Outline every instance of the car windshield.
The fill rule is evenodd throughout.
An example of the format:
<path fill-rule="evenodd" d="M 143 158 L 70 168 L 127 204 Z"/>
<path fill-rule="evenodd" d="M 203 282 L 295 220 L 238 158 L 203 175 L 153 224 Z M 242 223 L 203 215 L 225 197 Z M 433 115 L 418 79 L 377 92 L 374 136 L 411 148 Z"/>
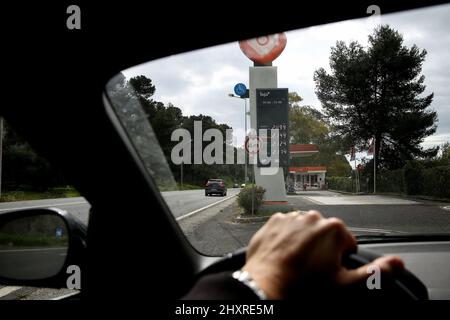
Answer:
<path fill-rule="evenodd" d="M 247 245 L 251 237 L 274 212 L 319 210 L 325 217 L 340 217 L 356 235 L 373 236 L 450 233 L 450 20 L 450 4 L 386 15 L 376 10 L 365 18 L 317 26 L 244 40 L 159 59 L 124 70 L 108 82 L 106 91 L 114 111 L 143 163 L 188 239 L 197 250 L 208 255 L 222 255 Z"/>

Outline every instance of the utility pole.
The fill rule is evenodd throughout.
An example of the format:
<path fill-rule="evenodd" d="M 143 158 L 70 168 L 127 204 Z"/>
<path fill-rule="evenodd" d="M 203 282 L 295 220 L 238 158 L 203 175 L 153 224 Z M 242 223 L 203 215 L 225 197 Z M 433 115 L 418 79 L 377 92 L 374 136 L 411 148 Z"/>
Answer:
<path fill-rule="evenodd" d="M 247 117 L 249 114 L 249 112 L 247 112 L 247 98 L 244 96 L 238 96 L 231 93 L 227 95 L 230 96 L 228 97 L 243 99 L 244 101 L 244 144 L 245 144 L 247 137 Z M 247 184 L 248 178 L 248 167 L 247 162 L 248 164 L 247 158 L 247 154 L 245 154 L 245 159 L 244 157 L 245 162 L 244 169 L 244 184 Z"/>
<path fill-rule="evenodd" d="M 252 201 L 251 212 L 253 216 L 255 214 L 254 209 L 255 192 L 255 179 L 253 176 L 252 183 Z"/>
<path fill-rule="evenodd" d="M 242 98 L 244 99 L 244 123 L 245 129 L 244 136 L 244 145 L 247 137 L 247 102 L 246 98 Z M 244 172 L 244 184 L 248 183 L 247 182 L 247 173 L 248 175 L 247 168 L 247 154 L 245 154 L 244 161 L 245 159 Z"/>
<path fill-rule="evenodd" d="M 373 153 L 374 173 L 374 190 L 373 192 L 375 195 L 376 191 L 376 152 L 379 150 L 376 150 L 376 139 L 374 135 L 373 140 Z"/>

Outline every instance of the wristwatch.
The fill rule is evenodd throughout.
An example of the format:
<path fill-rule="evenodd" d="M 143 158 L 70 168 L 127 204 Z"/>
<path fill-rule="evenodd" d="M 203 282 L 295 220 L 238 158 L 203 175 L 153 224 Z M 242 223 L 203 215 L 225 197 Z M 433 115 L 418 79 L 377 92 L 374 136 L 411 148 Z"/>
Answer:
<path fill-rule="evenodd" d="M 267 296 L 265 293 L 256 283 L 251 277 L 249 273 L 246 271 L 238 270 L 234 272 L 233 271 L 232 277 L 245 285 L 249 288 L 262 300 L 267 300 Z"/>

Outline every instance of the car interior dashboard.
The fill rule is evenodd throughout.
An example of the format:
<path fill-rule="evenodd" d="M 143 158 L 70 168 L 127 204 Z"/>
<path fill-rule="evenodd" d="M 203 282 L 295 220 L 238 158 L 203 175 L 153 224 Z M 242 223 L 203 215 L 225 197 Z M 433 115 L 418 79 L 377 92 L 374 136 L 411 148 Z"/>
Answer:
<path fill-rule="evenodd" d="M 403 259 L 406 268 L 422 281 L 427 288 L 430 300 L 446 300 L 450 299 L 450 241 L 423 241 L 421 242 L 397 242 L 383 243 L 359 244 L 360 248 L 369 250 L 380 255 L 396 255 Z"/>

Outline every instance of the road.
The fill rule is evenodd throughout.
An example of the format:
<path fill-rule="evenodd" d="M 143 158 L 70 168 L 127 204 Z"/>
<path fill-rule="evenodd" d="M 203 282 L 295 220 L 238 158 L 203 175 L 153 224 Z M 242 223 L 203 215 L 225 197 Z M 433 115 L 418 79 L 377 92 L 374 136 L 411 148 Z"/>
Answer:
<path fill-rule="evenodd" d="M 288 201 L 303 210 L 318 210 L 326 217 L 337 217 L 341 219 L 349 226 L 356 229 L 360 228 L 389 230 L 395 231 L 419 233 L 439 232 L 450 233 L 450 210 L 443 209 L 450 204 L 431 201 L 411 199 L 400 197 L 381 195 L 349 195 L 326 191 L 308 191 L 301 192 L 296 196 L 288 196 Z"/>
<path fill-rule="evenodd" d="M 0 269 L 5 277 L 7 275 L 22 278 L 26 275 L 30 275 L 30 270 L 38 277 L 45 275 L 45 272 L 50 272 L 62 264 L 65 254 L 65 249 L 57 248 L 18 248 L 3 250 L 0 249 Z M 237 195 L 240 189 L 228 189 L 227 197 L 215 196 L 210 196 L 206 197 L 203 190 L 194 190 L 162 192 L 162 195 L 171 211 L 177 219 L 182 219 L 203 210 L 217 205 Z M 90 206 L 83 197 L 77 197 L 75 198 L 45 199 L 40 200 L 0 203 L 0 214 L 6 212 L 14 210 L 20 210 L 45 207 L 55 207 L 66 210 L 86 224 L 88 224 Z M 31 299 L 58 299 L 74 292 L 68 289 L 53 289 L 26 287 L 0 286 L 0 300 Z"/>
<path fill-rule="evenodd" d="M 29 247 L 27 248 L 15 247 L 12 249 L 7 249 L 3 250 L 0 247 L 0 274 L 4 277 L 18 279 L 31 279 L 46 278 L 52 276 L 61 270 L 66 258 L 67 247 Z"/>
<path fill-rule="evenodd" d="M 8 202 L 0 203 L 0 214 L 8 211 L 51 206 L 66 210 L 85 223 L 88 223 L 89 212 L 90 206 L 83 197 L 76 197 L 72 198 L 49 199 L 26 201 Z M 177 218 L 208 206 L 217 202 L 225 198 L 218 196 L 210 196 L 206 197 L 204 194 L 204 190 L 199 190 L 171 191 L 162 192 L 162 195 L 175 217 Z M 231 189 L 228 189 L 226 198 L 237 195 L 240 189 L 229 188 Z"/>
<path fill-rule="evenodd" d="M 288 202 L 295 208 L 303 211 L 318 210 L 326 217 L 337 217 L 343 220 L 355 235 L 367 234 L 372 235 L 382 232 L 391 233 L 399 232 L 428 233 L 450 233 L 450 204 L 423 200 L 414 200 L 392 196 L 372 195 L 345 195 L 338 193 L 326 191 L 306 191 L 294 196 L 288 196 Z M 208 255 L 222 255 L 247 245 L 253 234 L 262 226 L 264 222 L 244 223 L 233 223 L 232 218 L 235 213 L 235 209 L 225 209 L 210 215 L 208 219 L 199 220 L 206 215 L 206 211 L 189 220 L 197 220 L 202 221 L 194 226 L 188 221 L 188 238 L 197 250 Z M 183 226 L 182 222 L 182 229 L 187 230 Z"/>
<path fill-rule="evenodd" d="M 175 217 L 179 218 L 182 216 L 203 208 L 215 203 L 225 198 L 237 195 L 240 189 L 236 188 L 230 188 L 227 192 L 227 197 L 215 196 L 210 196 L 206 197 L 203 190 L 170 191 L 166 192 L 162 192 L 162 195 Z"/>
<path fill-rule="evenodd" d="M 391 196 L 375 195 L 347 195 L 326 191 L 305 191 L 293 196 L 288 196 L 288 202 L 296 208 L 303 211 L 312 210 L 318 210 L 326 217 L 336 216 L 342 219 L 351 229 L 355 234 L 370 233 L 377 233 L 381 230 L 389 232 L 414 232 L 418 233 L 439 232 L 450 233 L 450 204 Z M 194 247 L 201 252 L 211 255 L 221 255 L 246 245 L 253 234 L 261 227 L 264 222 L 248 223 L 243 224 L 233 223 L 232 218 L 236 213 L 236 203 L 234 195 L 238 193 L 240 189 L 229 189 L 227 197 L 204 197 L 204 190 L 196 190 L 163 192 L 162 194 L 169 207 Z M 0 203 L 0 213 L 16 209 L 46 206 L 54 206 L 67 210 L 75 215 L 81 220 L 87 222 L 88 217 L 89 205 L 83 198 L 70 198 L 8 203 Z M 0 287 L 0 299 L 13 299 L 18 297 L 17 293 L 32 299 L 55 298 L 68 293 L 67 289 L 57 291 L 50 289 L 22 287 Z"/>
<path fill-rule="evenodd" d="M 355 230 L 362 229 L 375 232 L 379 229 L 396 231 L 425 233 L 430 232 L 450 232 L 450 204 L 382 195 L 348 195 L 327 191 L 305 191 L 293 196 L 288 196 L 288 202 L 300 210 L 319 210 L 326 217 L 334 216 L 343 219 L 346 224 Z M 163 197 L 174 215 L 178 219 L 209 206 L 214 206 L 224 199 L 236 195 L 240 189 L 228 189 L 228 195 L 224 198 L 219 196 L 205 197 L 203 190 L 170 191 L 161 193 Z M 66 198 L 64 199 L 51 199 L 43 200 L 0 203 L 0 214 L 5 211 L 37 207 L 54 206 L 67 210 L 86 223 L 88 219 L 89 205 L 83 198 Z M 201 225 L 197 226 L 197 234 L 206 234 L 210 230 L 216 229 L 207 222 L 203 221 Z M 245 243 L 259 225 L 256 224 L 243 229 L 252 231 L 245 232 L 241 243 Z"/>
<path fill-rule="evenodd" d="M 88 222 L 89 210 L 90 206 L 83 197 L 74 197 L 70 198 L 49 199 L 37 200 L 24 201 L 6 202 L 0 202 L 0 214 L 8 211 L 28 209 L 44 207 L 56 207 L 67 211 L 71 213 L 77 217 L 77 218 L 86 223 Z"/>

